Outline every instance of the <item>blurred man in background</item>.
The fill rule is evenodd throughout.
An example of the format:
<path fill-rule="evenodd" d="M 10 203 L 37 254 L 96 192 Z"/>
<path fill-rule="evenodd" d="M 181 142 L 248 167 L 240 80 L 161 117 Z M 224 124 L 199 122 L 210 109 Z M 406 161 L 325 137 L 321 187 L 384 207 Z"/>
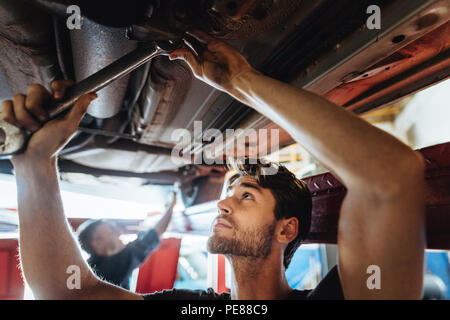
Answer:
<path fill-rule="evenodd" d="M 118 227 L 112 222 L 103 219 L 89 220 L 83 223 L 77 230 L 79 241 L 82 247 L 90 256 L 87 262 L 99 277 L 113 284 L 129 289 L 129 281 L 132 271 L 144 262 L 148 256 L 158 248 L 161 236 L 167 229 L 173 213 L 173 209 L 176 204 L 176 193 L 173 193 L 173 198 L 166 211 L 163 216 L 155 226 L 139 234 L 137 239 L 125 245 L 120 239 L 121 233 Z"/>

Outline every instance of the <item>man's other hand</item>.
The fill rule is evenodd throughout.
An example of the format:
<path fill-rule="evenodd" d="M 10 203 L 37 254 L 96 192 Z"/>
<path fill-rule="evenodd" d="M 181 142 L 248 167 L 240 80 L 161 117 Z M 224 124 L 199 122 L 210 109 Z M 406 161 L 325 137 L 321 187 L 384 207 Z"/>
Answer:
<path fill-rule="evenodd" d="M 172 192 L 172 198 L 170 203 L 169 208 L 172 208 L 172 210 L 175 206 L 177 202 L 177 194 L 176 192 Z"/>
<path fill-rule="evenodd" d="M 62 99 L 65 95 L 66 89 L 75 83 L 71 80 L 53 81 L 51 85 L 52 93 L 48 92 L 41 84 L 34 84 L 29 87 L 27 95 L 19 94 L 14 95 L 12 100 L 7 100 L 2 102 L 2 112 L 3 120 L 20 128 L 27 130 L 33 134 L 24 153 L 13 157 L 12 162 L 16 164 L 26 159 L 37 160 L 47 160 L 54 158 L 76 132 L 80 122 L 86 112 L 89 104 L 98 96 L 94 93 L 85 94 L 77 100 L 71 110 L 64 116 L 48 121 L 48 105 L 52 98 L 56 100 Z"/>
<path fill-rule="evenodd" d="M 179 59 L 185 61 L 191 68 L 196 78 L 202 80 L 215 88 L 229 93 L 235 96 L 234 87 L 235 89 L 234 80 L 242 74 L 248 72 L 258 72 L 252 68 L 240 52 L 224 42 L 216 39 L 201 31 L 193 31 L 188 34 L 204 45 L 203 51 L 197 52 L 194 44 L 187 39 L 184 40 L 188 48 L 179 49 L 170 54 L 169 59 L 174 60 Z"/>

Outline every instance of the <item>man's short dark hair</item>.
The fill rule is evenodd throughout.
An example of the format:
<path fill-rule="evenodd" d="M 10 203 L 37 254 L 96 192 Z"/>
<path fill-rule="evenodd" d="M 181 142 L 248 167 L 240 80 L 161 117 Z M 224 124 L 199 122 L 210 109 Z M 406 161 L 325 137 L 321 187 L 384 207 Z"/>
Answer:
<path fill-rule="evenodd" d="M 78 236 L 79 241 L 82 248 L 84 250 L 91 255 L 95 254 L 95 251 L 92 246 L 92 241 L 96 228 L 100 225 L 106 221 L 102 219 L 92 219 L 84 222 L 79 226 L 77 230 Z"/>
<path fill-rule="evenodd" d="M 274 212 L 276 220 L 294 217 L 298 218 L 299 222 L 298 236 L 289 243 L 284 253 L 284 266 L 287 269 L 295 252 L 302 242 L 308 235 L 311 223 L 312 199 L 311 194 L 305 182 L 299 179 L 284 166 L 277 164 L 260 160 L 250 159 L 241 159 L 231 163 L 229 167 L 238 172 L 230 178 L 229 183 L 233 183 L 237 179 L 244 176 L 250 176 L 254 178 L 260 187 L 270 189 L 276 201 Z M 274 166 L 277 170 L 275 175 L 274 173 Z M 264 174 L 269 171 L 271 174 Z"/>

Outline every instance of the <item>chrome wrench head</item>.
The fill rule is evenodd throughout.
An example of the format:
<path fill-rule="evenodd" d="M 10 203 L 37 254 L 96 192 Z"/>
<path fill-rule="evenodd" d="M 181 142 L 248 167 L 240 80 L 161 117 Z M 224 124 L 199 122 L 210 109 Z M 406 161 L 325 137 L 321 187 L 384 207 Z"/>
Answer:
<path fill-rule="evenodd" d="M 6 159 L 10 158 L 15 155 L 22 152 L 26 147 L 28 139 L 29 134 L 25 131 L 15 126 L 8 123 L 2 119 L 1 112 L 0 115 L 0 134 L 2 139 L 0 141 L 0 159 Z"/>
<path fill-rule="evenodd" d="M 183 46 L 183 42 L 181 38 L 180 39 L 174 40 L 159 40 L 155 41 L 155 44 L 159 52 L 159 55 L 168 55 L 177 49 L 181 48 Z"/>

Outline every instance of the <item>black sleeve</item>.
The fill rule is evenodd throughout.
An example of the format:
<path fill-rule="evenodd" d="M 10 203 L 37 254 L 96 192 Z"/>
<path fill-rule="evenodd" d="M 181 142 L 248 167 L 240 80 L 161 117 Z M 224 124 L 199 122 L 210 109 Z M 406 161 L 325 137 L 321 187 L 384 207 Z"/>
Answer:
<path fill-rule="evenodd" d="M 138 235 L 138 239 L 128 244 L 126 249 L 129 250 L 132 256 L 132 268 L 135 268 L 145 261 L 149 254 L 150 254 L 158 248 L 159 244 L 159 236 L 153 228 L 147 231 Z"/>
<path fill-rule="evenodd" d="M 91 266 L 96 274 L 103 279 L 114 284 L 123 286 L 123 287 L 128 288 L 127 279 L 133 270 L 143 263 L 149 254 L 153 252 L 159 245 L 159 238 L 157 233 L 152 228 L 150 230 L 144 233 L 140 234 L 136 240 L 130 243 L 122 250 L 118 254 L 108 257 L 93 257 L 88 260 L 88 262 Z"/>
<path fill-rule="evenodd" d="M 211 287 L 206 290 L 197 290 L 177 289 L 165 290 L 158 292 L 143 295 L 144 300 L 229 300 L 231 295 L 227 293 L 217 294 Z"/>
<path fill-rule="evenodd" d="M 339 276 L 338 271 L 338 267 L 334 266 L 315 288 L 308 294 L 307 299 L 312 300 L 344 300 L 344 297 Z"/>

